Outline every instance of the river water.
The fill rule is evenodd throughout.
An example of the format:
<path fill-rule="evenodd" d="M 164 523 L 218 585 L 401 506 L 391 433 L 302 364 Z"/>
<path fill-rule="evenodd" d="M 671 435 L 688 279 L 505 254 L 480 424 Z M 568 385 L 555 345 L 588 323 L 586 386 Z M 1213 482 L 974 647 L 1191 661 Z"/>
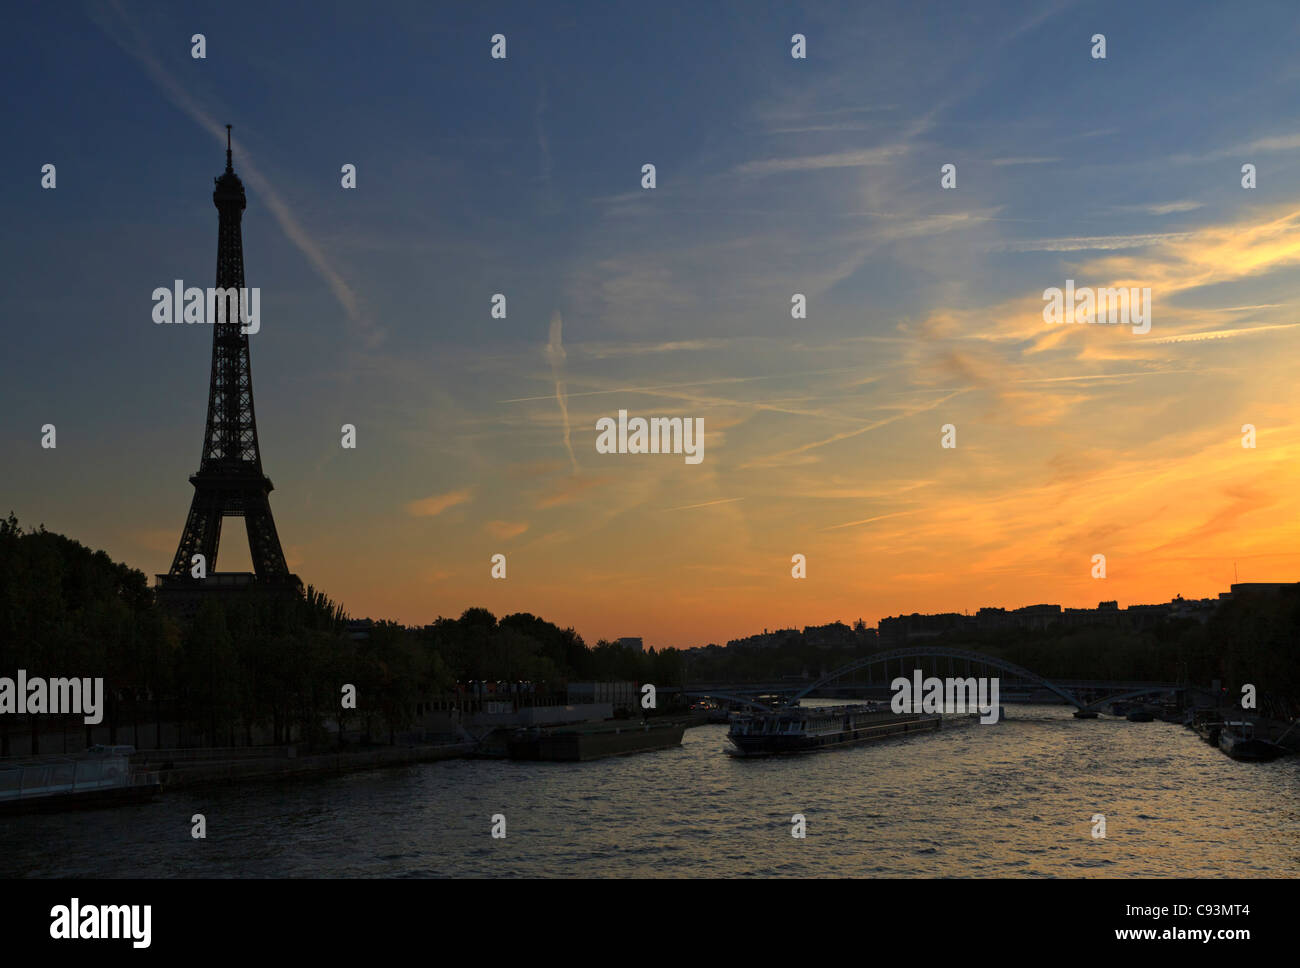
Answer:
<path fill-rule="evenodd" d="M 339 776 L 170 793 L 151 804 L 55 815 L 0 818 L 0 876 L 179 877 L 824 876 L 863 877 L 963 877 L 1300 876 L 1300 757 L 1263 764 L 1236 763 L 1179 725 L 1106 719 L 1075 721 L 1066 707 L 1008 706 L 1004 724 L 967 726 L 807 756 L 739 759 L 725 755 L 725 725 L 690 728 L 680 749 L 574 764 L 459 760 Z M 206 815 L 207 839 L 191 837 L 191 817 Z M 492 838 L 492 814 L 506 817 L 506 838 Z M 806 838 L 790 836 L 795 813 L 806 817 Z M 1094 838 L 1093 814 L 1105 815 L 1105 838 Z"/>

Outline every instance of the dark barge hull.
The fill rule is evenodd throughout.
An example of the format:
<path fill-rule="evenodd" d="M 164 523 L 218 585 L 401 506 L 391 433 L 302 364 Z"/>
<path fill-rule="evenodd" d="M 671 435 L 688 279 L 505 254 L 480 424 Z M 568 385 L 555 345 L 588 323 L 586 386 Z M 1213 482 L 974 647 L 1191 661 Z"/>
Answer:
<path fill-rule="evenodd" d="M 938 730 L 941 722 L 940 717 L 921 715 L 898 715 L 882 721 L 866 722 L 849 729 L 814 735 L 729 735 L 728 739 L 738 749 L 726 751 L 734 756 L 762 756 L 817 752 L 849 746 L 909 733 Z"/>
<path fill-rule="evenodd" d="M 152 800 L 160 793 L 161 788 L 159 783 L 141 784 L 66 794 L 57 794 L 0 800 L 0 814 L 7 815 L 37 813 L 47 813 L 108 807 Z"/>
<path fill-rule="evenodd" d="M 526 760 L 576 762 L 676 747 L 681 745 L 685 727 L 685 722 L 645 725 L 630 722 L 616 727 L 575 728 L 549 730 L 519 734 L 507 741 L 508 756 L 514 760 Z"/>
<path fill-rule="evenodd" d="M 1275 759 L 1287 752 L 1285 748 L 1264 740 L 1254 739 L 1244 739 L 1226 734 L 1221 734 L 1218 744 L 1224 753 L 1235 760 L 1257 762 L 1267 762 Z"/>

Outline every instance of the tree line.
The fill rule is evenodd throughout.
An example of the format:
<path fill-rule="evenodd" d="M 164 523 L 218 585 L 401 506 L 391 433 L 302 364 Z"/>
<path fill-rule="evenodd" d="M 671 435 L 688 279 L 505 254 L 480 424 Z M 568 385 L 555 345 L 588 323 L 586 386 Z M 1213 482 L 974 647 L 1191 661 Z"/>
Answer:
<path fill-rule="evenodd" d="M 159 606 L 144 574 L 43 527 L 24 531 L 12 513 L 0 523 L 0 677 L 25 669 L 30 675 L 104 677 L 106 703 L 105 722 L 113 732 L 149 725 L 182 721 L 197 745 L 245 745 L 256 734 L 276 744 L 294 739 L 316 747 L 338 742 L 327 722 L 382 743 L 413 723 L 418 705 L 438 696 L 453 696 L 470 681 L 530 682 L 534 694 L 562 697 L 566 682 L 626 680 L 669 687 L 694 682 L 763 682 L 824 673 L 879 648 L 866 626 L 831 626 L 739 641 L 727 648 L 634 650 L 601 640 L 589 647 L 577 633 L 525 612 L 498 617 L 480 607 L 415 630 L 381 620 L 353 638 L 344 609 L 313 587 L 289 603 L 248 595 L 226 602 L 205 601 L 191 621 L 181 621 Z M 1189 620 L 1163 622 L 1149 629 L 1082 628 L 953 635 L 938 640 L 950 646 L 987 652 L 1051 677 L 1172 681 L 1208 685 L 1217 678 L 1234 692 L 1247 682 L 1285 709 L 1300 706 L 1300 666 L 1293 651 L 1300 640 L 1300 589 L 1284 588 L 1276 594 L 1226 601 L 1205 625 Z M 356 709 L 344 708 L 339 698 L 345 682 L 356 688 Z M 0 716 L 0 755 L 8 754 L 9 716 Z"/>
<path fill-rule="evenodd" d="M 221 602 L 205 600 L 191 620 L 184 621 L 159 606 L 144 574 L 43 527 L 24 530 L 12 513 L 0 523 L 0 675 L 12 677 L 20 667 L 34 675 L 105 679 L 105 726 L 129 741 L 145 723 L 160 731 L 162 723 L 182 722 L 194 743 L 209 746 L 247 745 L 256 734 L 275 744 L 295 740 L 314 748 L 338 742 L 326 724 L 361 733 L 364 739 L 382 743 L 413 724 L 418 704 L 451 695 L 470 681 L 530 682 L 535 695 L 562 696 L 567 681 L 620 679 L 676 685 L 682 679 L 681 655 L 673 650 L 642 654 L 601 640 L 589 648 L 577 633 L 523 612 L 498 619 L 484 608 L 469 608 L 457 619 L 442 618 L 419 630 L 380 620 L 354 638 L 344 609 L 312 586 L 292 601 L 249 593 Z M 0 756 L 8 753 L 11 717 L 0 716 Z M 356 709 L 342 704 L 343 685 L 355 687 Z M 36 732 L 34 753 L 39 751 L 40 718 L 28 717 Z"/>

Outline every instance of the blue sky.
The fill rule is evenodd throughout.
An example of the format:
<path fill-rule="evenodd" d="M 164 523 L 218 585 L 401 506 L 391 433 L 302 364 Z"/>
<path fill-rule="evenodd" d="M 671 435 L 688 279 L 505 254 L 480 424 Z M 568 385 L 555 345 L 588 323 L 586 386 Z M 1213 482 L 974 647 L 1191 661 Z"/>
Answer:
<path fill-rule="evenodd" d="M 67 533 L 151 573 L 167 567 L 184 518 L 201 445 L 211 334 L 151 323 L 151 290 L 174 280 L 211 285 L 217 234 L 210 179 L 222 170 L 221 125 L 234 124 L 236 165 L 249 191 L 244 234 L 248 285 L 262 287 L 263 322 L 251 348 L 260 434 L 279 529 L 294 568 L 357 612 L 425 622 L 474 604 L 535 611 L 594 637 L 639 634 L 673 645 L 787 624 L 920 610 L 1217 592 L 1235 554 L 1282 578 L 1298 568 L 1289 503 L 1296 274 L 1290 218 L 1300 197 L 1297 14 L 1291 3 L 651 4 L 161 4 L 121 2 L 12 9 L 5 53 L 6 352 L 0 359 L 3 510 Z M 1067 278 L 1153 285 L 1158 319 L 1148 339 L 1093 330 L 1046 334 L 1033 305 Z M 596 456 L 594 420 L 619 410 L 705 417 L 710 455 L 700 468 Z M 1154 496 L 1141 516 L 1099 504 L 1060 519 L 1058 487 L 1121 493 L 1146 467 Z M 1273 429 L 1267 469 L 1215 465 L 1204 454 L 1248 419 Z M 1131 565 L 1099 593 L 1076 562 L 1105 544 Z M 789 555 L 817 548 L 807 585 L 790 590 Z M 507 583 L 490 583 L 485 561 L 498 550 L 517 562 Z M 935 450 L 940 423 L 962 428 L 956 455 Z M 358 425 L 358 451 L 338 448 L 341 423 Z M 791 293 L 808 295 L 809 319 L 790 319 Z M 40 450 L 39 426 L 57 425 L 58 449 Z M 494 292 L 508 295 L 508 319 L 488 317 Z M 943 163 L 957 165 L 958 188 L 938 188 Z M 358 189 L 340 189 L 342 164 L 358 166 Z M 1243 162 L 1258 165 L 1258 188 L 1240 188 Z M 58 189 L 39 188 L 44 163 L 57 164 Z M 807 35 L 808 59 L 789 57 L 794 32 Z M 506 34 L 508 58 L 489 58 L 492 34 Z M 1107 35 L 1106 60 L 1089 56 L 1093 33 Z M 207 59 L 190 57 L 191 34 L 206 35 Z M 657 165 L 657 188 L 639 187 L 644 163 Z"/>

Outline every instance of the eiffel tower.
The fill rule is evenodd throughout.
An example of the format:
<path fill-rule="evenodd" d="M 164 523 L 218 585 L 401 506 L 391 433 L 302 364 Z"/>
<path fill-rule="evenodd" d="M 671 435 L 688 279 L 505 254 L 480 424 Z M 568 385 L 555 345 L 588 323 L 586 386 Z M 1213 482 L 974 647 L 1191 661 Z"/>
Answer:
<path fill-rule="evenodd" d="M 257 587 L 277 594 L 301 590 L 301 581 L 288 570 L 268 501 L 273 482 L 263 473 L 255 421 L 248 336 L 241 323 L 245 285 L 241 225 L 246 199 L 243 184 L 233 169 L 228 124 L 225 173 L 214 179 L 213 201 L 219 213 L 216 288 L 237 290 L 239 310 L 210 320 L 214 338 L 206 424 L 200 469 L 188 479 L 196 489 L 170 572 L 157 576 L 159 601 L 181 612 L 192 613 L 207 593 L 227 594 Z M 226 516 L 244 518 L 254 573 L 217 573 L 216 567 L 222 520 Z M 195 577 L 196 555 L 202 555 L 204 577 Z"/>

